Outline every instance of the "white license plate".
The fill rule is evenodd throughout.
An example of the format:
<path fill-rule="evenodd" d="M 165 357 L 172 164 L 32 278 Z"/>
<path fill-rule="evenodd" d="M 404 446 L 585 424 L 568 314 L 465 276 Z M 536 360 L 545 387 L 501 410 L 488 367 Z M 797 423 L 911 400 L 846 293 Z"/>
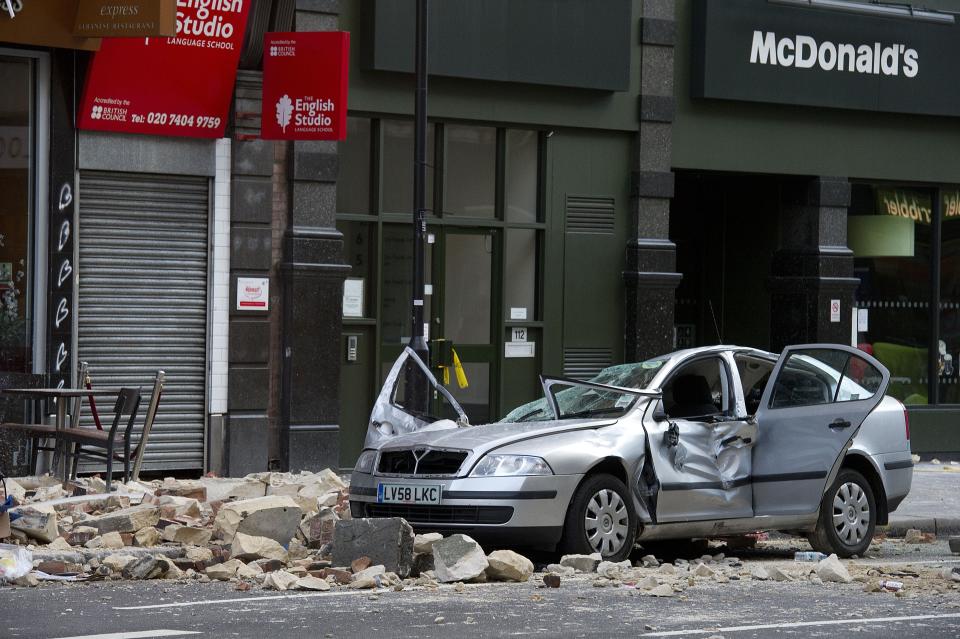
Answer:
<path fill-rule="evenodd" d="M 377 493 L 377 503 L 421 504 L 440 505 L 442 497 L 442 485 L 408 484 L 379 483 Z"/>

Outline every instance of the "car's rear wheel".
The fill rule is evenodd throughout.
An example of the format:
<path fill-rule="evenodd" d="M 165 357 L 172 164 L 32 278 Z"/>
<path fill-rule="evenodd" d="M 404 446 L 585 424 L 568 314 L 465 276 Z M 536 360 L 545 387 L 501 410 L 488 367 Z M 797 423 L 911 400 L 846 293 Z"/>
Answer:
<path fill-rule="evenodd" d="M 578 488 L 572 499 L 566 516 L 563 539 L 561 545 L 563 552 L 571 554 L 585 554 L 600 553 L 605 561 L 621 561 L 627 558 L 632 550 L 636 536 L 637 520 L 627 488 L 619 479 L 610 475 L 599 474 L 586 478 Z"/>
<path fill-rule="evenodd" d="M 868 481 L 859 472 L 849 469 L 842 469 L 828 491 L 824 495 L 821 502 L 819 518 L 816 529 L 808 538 L 814 549 L 826 553 L 835 553 L 841 557 L 849 557 L 853 555 L 863 555 L 872 541 L 876 522 L 877 507 L 875 497 Z"/>

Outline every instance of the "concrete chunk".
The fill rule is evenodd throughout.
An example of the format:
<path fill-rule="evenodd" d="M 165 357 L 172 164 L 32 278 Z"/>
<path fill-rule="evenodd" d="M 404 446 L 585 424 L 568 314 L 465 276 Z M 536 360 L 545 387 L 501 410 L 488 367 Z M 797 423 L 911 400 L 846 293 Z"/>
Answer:
<path fill-rule="evenodd" d="M 267 574 L 264 580 L 264 587 L 274 589 L 280 591 L 285 591 L 294 587 L 299 580 L 297 576 L 283 570 L 279 570 Z"/>
<path fill-rule="evenodd" d="M 178 543 L 194 546 L 204 546 L 210 542 L 212 535 L 212 531 L 208 529 L 185 526 L 178 526 L 173 532 L 171 541 Z"/>
<path fill-rule="evenodd" d="M 489 554 L 487 558 L 489 566 L 486 570 L 487 576 L 495 580 L 521 582 L 526 582 L 534 572 L 534 565 L 529 559 L 513 551 L 507 550 L 497 550 Z"/>
<path fill-rule="evenodd" d="M 443 535 L 438 533 L 415 534 L 414 549 L 415 554 L 432 554 L 432 547 L 434 543 L 444 538 Z"/>
<path fill-rule="evenodd" d="M 847 569 L 835 554 L 832 554 L 818 563 L 815 570 L 818 577 L 825 582 L 849 583 L 853 580 Z"/>
<path fill-rule="evenodd" d="M 90 526 L 96 527 L 101 535 L 111 532 L 128 533 L 134 533 L 145 527 L 156 526 L 159 521 L 159 509 L 155 506 L 143 504 L 138 506 L 129 507 L 92 518 L 84 523 Z"/>
<path fill-rule="evenodd" d="M 372 564 L 383 564 L 388 572 L 394 572 L 402 577 L 407 577 L 410 573 L 413 562 L 414 534 L 411 526 L 402 518 L 386 518 L 382 519 L 358 519 L 336 522 L 334 534 L 334 545 L 333 564 L 337 566 L 349 566 L 354 559 L 365 556 L 370 558 Z"/>
<path fill-rule="evenodd" d="M 12 510 L 22 516 L 10 523 L 11 530 L 20 531 L 28 537 L 46 543 L 50 543 L 59 536 L 58 517 L 55 512 L 42 512 L 32 507 L 26 507 Z"/>
<path fill-rule="evenodd" d="M 602 560 L 602 556 L 599 552 L 588 555 L 565 555 L 561 558 L 560 565 L 567 566 L 572 568 L 578 572 L 589 573 L 595 572 L 596 568 Z"/>
<path fill-rule="evenodd" d="M 288 553 L 281 545 L 274 540 L 266 537 L 256 537 L 247 535 L 243 533 L 237 533 L 234 537 L 231 548 L 231 557 L 247 561 L 262 559 L 275 559 L 283 562 L 287 561 Z"/>
<path fill-rule="evenodd" d="M 307 576 L 298 579 L 294 586 L 297 590 L 327 591 L 332 589 L 328 581 L 312 576 Z"/>
<path fill-rule="evenodd" d="M 296 533 L 301 517 L 301 509 L 291 498 L 268 496 L 225 504 L 218 513 L 214 523 L 214 532 L 227 542 L 231 542 L 238 531 L 252 536 L 269 537 L 282 545 L 287 544 Z"/>
<path fill-rule="evenodd" d="M 469 536 L 460 534 L 455 534 L 433 544 L 433 551 L 436 577 L 441 582 L 447 583 L 459 581 L 469 581 L 483 575 L 490 564 L 481 546 Z"/>
<path fill-rule="evenodd" d="M 134 540 L 137 546 L 146 547 L 150 547 L 158 545 L 162 540 L 160 531 L 151 526 L 140 530 L 134 535 Z"/>
<path fill-rule="evenodd" d="M 252 479 L 239 478 L 210 478 L 204 477 L 197 481 L 206 491 L 206 501 L 210 502 L 215 501 L 247 500 L 266 496 L 266 486 L 263 482 Z"/>
<path fill-rule="evenodd" d="M 241 566 L 244 566 L 243 562 L 235 559 L 230 560 L 219 564 L 215 564 L 206 568 L 205 572 L 207 576 L 214 580 L 228 581 L 236 575 Z"/>

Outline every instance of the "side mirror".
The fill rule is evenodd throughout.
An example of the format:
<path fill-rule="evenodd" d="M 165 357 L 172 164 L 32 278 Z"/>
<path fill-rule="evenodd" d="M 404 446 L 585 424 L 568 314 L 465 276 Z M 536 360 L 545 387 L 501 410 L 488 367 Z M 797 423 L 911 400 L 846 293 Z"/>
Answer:
<path fill-rule="evenodd" d="M 667 421 L 669 417 L 663 409 L 661 405 L 656 408 L 652 414 L 652 419 L 656 422 L 660 422 Z"/>

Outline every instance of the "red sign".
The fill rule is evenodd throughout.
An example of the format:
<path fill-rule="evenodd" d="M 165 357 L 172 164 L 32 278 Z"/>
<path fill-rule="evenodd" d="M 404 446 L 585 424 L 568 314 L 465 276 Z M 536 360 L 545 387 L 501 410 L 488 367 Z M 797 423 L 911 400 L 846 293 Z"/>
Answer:
<path fill-rule="evenodd" d="M 177 0 L 177 35 L 173 37 L 153 37 L 142 39 L 104 39 L 90 66 L 80 108 L 79 125 L 81 129 L 160 135 L 217 138 L 224 135 L 251 0 Z"/>
<path fill-rule="evenodd" d="M 268 33 L 265 37 L 261 138 L 266 139 L 311 140 L 345 140 L 348 90 L 349 32 L 299 32 L 294 33 Z"/>

